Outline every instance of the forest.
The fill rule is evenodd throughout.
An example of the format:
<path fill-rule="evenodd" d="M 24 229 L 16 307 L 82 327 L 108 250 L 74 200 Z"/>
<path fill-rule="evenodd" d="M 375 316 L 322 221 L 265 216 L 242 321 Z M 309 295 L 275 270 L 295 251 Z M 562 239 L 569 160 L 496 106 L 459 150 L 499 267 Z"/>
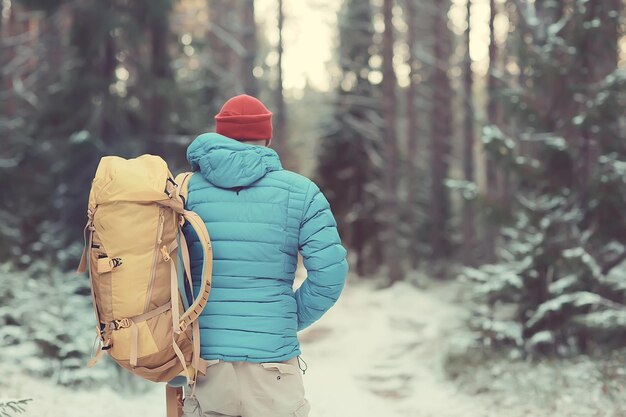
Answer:
<path fill-rule="evenodd" d="M 40 390 L 59 389 L 37 400 L 37 393 L 0 381 L 0 417 L 32 409 L 40 415 L 61 415 L 46 400 L 119 382 L 146 397 L 126 398 L 120 408 L 154 400 L 154 391 L 108 364 L 98 369 L 86 369 L 94 326 L 88 281 L 73 274 L 82 250 L 88 193 L 99 159 L 107 154 L 131 158 L 147 153 L 162 156 L 174 174 L 188 169 L 184 150 L 198 134 L 214 130 L 214 116 L 227 99 L 242 92 L 260 98 L 274 114 L 273 145 L 285 168 L 312 178 L 328 198 L 348 253 L 350 270 L 345 307 L 340 299 L 334 312 L 301 338 L 321 370 L 333 368 L 322 363 L 336 331 L 342 343 L 400 347 L 414 376 L 406 376 L 390 364 L 384 373 L 364 376 L 344 367 L 337 352 L 333 367 L 345 371 L 345 385 L 354 398 L 365 398 L 363 412 L 327 410 L 312 415 L 565 416 L 626 416 L 626 1 L 614 0 L 5 0 L 0 1 L 0 370 L 15 373 L 24 386 L 36 380 Z M 367 314 L 375 308 L 391 325 L 367 319 L 372 332 L 350 333 L 348 315 Z M 312 397 L 325 402 L 323 375 L 312 375 Z M 75 397 L 74 410 L 63 409 L 63 415 L 78 415 L 93 397 Z M 451 388 L 466 398 L 446 405 Z M 29 400 L 9 406 L 3 397 Z"/>

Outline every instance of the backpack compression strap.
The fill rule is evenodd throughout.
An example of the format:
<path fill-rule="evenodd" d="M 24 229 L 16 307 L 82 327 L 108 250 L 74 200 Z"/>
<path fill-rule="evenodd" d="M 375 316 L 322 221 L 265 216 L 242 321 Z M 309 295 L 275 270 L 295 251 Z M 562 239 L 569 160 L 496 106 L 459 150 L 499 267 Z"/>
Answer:
<path fill-rule="evenodd" d="M 179 290 L 181 294 L 184 307 L 186 311 L 190 306 L 191 301 L 188 299 L 186 290 L 185 277 L 187 281 L 189 290 L 191 291 L 193 297 L 193 287 L 190 270 L 190 262 L 188 248 L 183 234 L 179 232 L 178 237 L 180 247 L 178 261 L 178 270 L 180 273 L 178 280 Z M 177 195 L 183 204 L 183 211 L 186 203 L 188 192 L 188 182 L 193 173 L 189 172 L 185 172 L 176 176 L 175 180 L 177 191 Z"/>
<path fill-rule="evenodd" d="M 190 179 L 194 172 L 184 172 L 178 175 L 177 175 L 175 179 L 175 183 L 178 184 L 178 194 L 183 200 L 184 205 L 186 205 L 188 194 L 188 184 Z"/>

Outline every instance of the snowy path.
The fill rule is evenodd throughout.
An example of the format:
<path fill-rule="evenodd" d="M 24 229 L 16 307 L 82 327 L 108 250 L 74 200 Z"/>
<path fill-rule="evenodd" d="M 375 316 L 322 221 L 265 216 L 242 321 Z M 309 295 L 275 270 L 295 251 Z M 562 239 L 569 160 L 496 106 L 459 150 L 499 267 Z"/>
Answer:
<path fill-rule="evenodd" d="M 458 327 L 464 312 L 456 308 L 450 300 L 448 285 L 433 285 L 427 292 L 402 283 L 383 290 L 376 290 L 371 284 L 350 282 L 338 304 L 321 320 L 301 334 L 303 357 L 308 365 L 305 380 L 307 396 L 312 405 L 311 417 L 401 417 L 435 417 L 486 416 L 485 407 L 478 398 L 464 395 L 456 391 L 454 384 L 445 380 L 441 367 L 445 352 L 446 337 Z M 159 417 L 164 415 L 163 387 L 159 387 L 145 394 L 127 398 L 108 388 L 97 391 L 75 391 L 22 375 L 14 374 L 0 382 L 0 398 L 33 398 L 26 415 L 45 417 L 88 417 L 134 416 Z"/>
<path fill-rule="evenodd" d="M 482 416 L 485 408 L 478 400 L 456 392 L 454 384 L 444 378 L 441 368 L 445 352 L 446 338 L 459 324 L 464 314 L 446 300 L 445 287 L 435 287 L 426 292 L 401 283 L 389 289 L 377 290 L 368 285 L 359 283 L 347 287 L 342 299 L 324 318 L 301 336 L 303 355 L 309 365 L 309 370 L 305 376 L 307 394 L 313 406 L 312 417 L 356 416 L 369 417 L 430 417 Z"/>

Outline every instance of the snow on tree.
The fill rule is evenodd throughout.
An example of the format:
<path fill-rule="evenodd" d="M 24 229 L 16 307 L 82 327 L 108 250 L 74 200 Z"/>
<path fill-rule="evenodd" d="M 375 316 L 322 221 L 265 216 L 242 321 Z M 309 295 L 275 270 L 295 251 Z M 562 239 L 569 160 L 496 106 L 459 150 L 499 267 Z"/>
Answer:
<path fill-rule="evenodd" d="M 499 90 L 506 111 L 518 122 L 505 127 L 487 126 L 483 132 L 483 146 L 500 169 L 514 171 L 518 185 L 514 223 L 502 231 L 503 242 L 497 264 L 465 271 L 464 276 L 477 283 L 476 297 L 486 304 L 474 316 L 474 324 L 490 342 L 507 344 L 526 349 L 530 353 L 566 354 L 591 351 L 597 348 L 626 345 L 626 296 L 624 266 L 626 259 L 626 224 L 623 220 L 623 209 L 626 205 L 626 139 L 623 128 L 626 92 L 623 69 L 618 68 L 617 49 L 621 14 L 614 2 L 589 0 L 568 8 L 557 2 L 537 1 L 532 4 L 518 2 L 519 26 L 513 41 L 520 76 Z M 511 326 L 493 326 L 498 321 L 508 322 Z M 520 326 L 521 333 L 512 330 L 512 326 Z"/>
<path fill-rule="evenodd" d="M 27 404 L 33 399 L 0 399 L 0 417 L 11 417 L 17 414 L 21 414 L 27 411 L 26 408 Z"/>
<path fill-rule="evenodd" d="M 0 265 L 0 273 L 3 278 L 0 282 L 0 361 L 10 366 L 14 366 L 31 375 L 51 378 L 61 385 L 91 385 L 112 379 L 112 368 L 105 366 L 90 369 L 86 368 L 95 332 L 95 317 L 91 306 L 89 284 L 86 278 L 60 272 L 51 267 L 47 262 L 35 262 L 27 271 L 18 271 L 8 265 Z"/>

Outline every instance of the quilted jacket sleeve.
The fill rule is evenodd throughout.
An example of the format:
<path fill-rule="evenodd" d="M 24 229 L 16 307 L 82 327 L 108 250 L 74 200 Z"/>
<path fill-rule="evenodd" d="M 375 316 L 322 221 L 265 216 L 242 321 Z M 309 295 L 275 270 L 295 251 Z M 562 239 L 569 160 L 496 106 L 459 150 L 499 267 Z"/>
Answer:
<path fill-rule="evenodd" d="M 348 269 L 345 250 L 341 243 L 336 223 L 327 200 L 316 185 L 311 183 L 309 187 L 305 201 L 305 210 L 300 228 L 299 239 L 299 249 L 308 274 L 307 278 L 295 293 L 298 311 L 298 331 L 307 327 L 317 320 L 329 309 L 334 305 L 343 289 Z"/>

